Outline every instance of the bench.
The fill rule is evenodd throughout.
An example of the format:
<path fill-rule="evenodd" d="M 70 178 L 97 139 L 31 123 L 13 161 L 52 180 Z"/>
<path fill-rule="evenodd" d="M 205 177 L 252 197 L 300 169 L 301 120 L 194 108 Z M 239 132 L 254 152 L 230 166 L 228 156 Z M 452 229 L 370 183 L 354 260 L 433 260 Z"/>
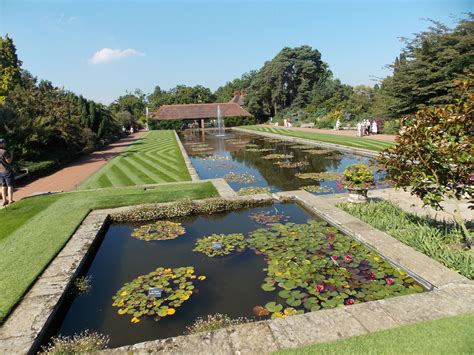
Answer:
<path fill-rule="evenodd" d="M 314 123 L 303 123 L 302 125 L 301 123 L 301 128 L 314 128 Z"/>

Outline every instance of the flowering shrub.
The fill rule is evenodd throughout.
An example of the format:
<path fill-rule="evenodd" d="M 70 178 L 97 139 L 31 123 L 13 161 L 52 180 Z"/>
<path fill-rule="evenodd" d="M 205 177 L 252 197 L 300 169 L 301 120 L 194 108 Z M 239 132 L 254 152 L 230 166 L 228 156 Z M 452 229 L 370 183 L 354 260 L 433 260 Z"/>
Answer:
<path fill-rule="evenodd" d="M 205 318 L 198 317 L 192 325 L 187 327 L 186 334 L 194 334 L 204 332 L 208 332 L 214 330 L 237 325 L 252 322 L 251 319 L 240 317 L 242 318 L 232 319 L 228 315 L 218 313 L 213 315 L 209 315 Z"/>
<path fill-rule="evenodd" d="M 374 185 L 375 181 L 373 172 L 369 168 L 366 164 L 359 163 L 348 166 L 344 172 L 342 182 L 345 187 L 355 189 L 367 189 Z"/>
<path fill-rule="evenodd" d="M 41 354 L 75 354 L 96 352 L 105 349 L 109 341 L 109 337 L 95 332 L 90 332 L 87 330 L 77 335 L 62 337 L 62 336 L 53 338 L 51 343 L 46 347 L 42 348 Z"/>

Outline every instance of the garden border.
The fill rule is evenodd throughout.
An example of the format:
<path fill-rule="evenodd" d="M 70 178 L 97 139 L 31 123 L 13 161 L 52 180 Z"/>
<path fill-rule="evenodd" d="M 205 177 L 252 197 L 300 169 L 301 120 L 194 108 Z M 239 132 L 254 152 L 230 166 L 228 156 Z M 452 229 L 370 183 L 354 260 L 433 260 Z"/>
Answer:
<path fill-rule="evenodd" d="M 289 141 L 302 144 L 312 145 L 323 148 L 328 148 L 336 150 L 350 153 L 360 155 L 367 157 L 374 158 L 378 156 L 380 152 L 377 152 L 365 149 L 345 146 L 337 144 L 332 143 L 328 143 L 309 139 L 283 135 L 279 134 L 247 129 L 243 128 L 233 127 L 229 129 L 248 134 L 260 135 L 266 137 Z"/>
<path fill-rule="evenodd" d="M 311 312 L 282 319 L 261 321 L 203 333 L 157 340 L 111 349 L 104 352 L 168 352 L 191 353 L 266 353 L 277 350 L 330 341 L 447 316 L 474 312 L 474 283 L 386 234 L 366 224 L 337 208 L 334 204 L 337 199 L 313 195 L 305 191 L 288 191 L 270 195 L 229 196 L 224 198 L 231 200 L 269 200 L 294 201 L 365 244 L 431 287 L 433 291 L 368 302 L 334 309 Z M 85 263 L 94 243 L 98 241 L 108 223 L 109 216 L 112 212 L 138 208 L 136 205 L 114 209 L 93 211 L 87 217 L 63 249 L 41 276 L 0 330 L 0 351 L 7 353 L 30 353 L 35 351 L 65 296 L 66 291 Z M 223 192 L 228 193 L 229 186 L 221 181 L 219 192 L 227 185 Z"/>

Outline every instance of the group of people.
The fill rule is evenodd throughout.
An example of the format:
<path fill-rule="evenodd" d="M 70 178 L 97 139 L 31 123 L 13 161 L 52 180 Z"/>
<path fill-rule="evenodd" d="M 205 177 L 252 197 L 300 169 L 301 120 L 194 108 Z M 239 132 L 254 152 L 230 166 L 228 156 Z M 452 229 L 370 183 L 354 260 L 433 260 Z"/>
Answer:
<path fill-rule="evenodd" d="M 3 201 L 2 206 L 4 207 L 14 202 L 13 198 L 13 194 L 15 178 L 12 164 L 13 160 L 13 154 L 8 151 L 7 149 L 5 140 L 0 138 L 0 182 L 2 193 L 2 199 Z"/>
<path fill-rule="evenodd" d="M 374 119 L 371 123 L 368 119 L 366 119 L 359 122 L 357 124 L 357 136 L 361 137 L 364 136 L 372 134 L 377 134 L 378 132 L 378 128 L 377 123 Z"/>

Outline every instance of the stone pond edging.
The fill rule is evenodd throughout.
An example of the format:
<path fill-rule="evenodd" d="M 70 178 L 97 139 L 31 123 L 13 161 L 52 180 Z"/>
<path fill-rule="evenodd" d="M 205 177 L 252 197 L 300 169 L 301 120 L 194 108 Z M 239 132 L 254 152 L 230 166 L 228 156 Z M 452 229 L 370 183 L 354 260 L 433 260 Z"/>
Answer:
<path fill-rule="evenodd" d="M 244 128 L 232 127 L 231 130 L 244 133 L 258 135 L 266 137 L 271 138 L 282 140 L 289 141 L 302 144 L 312 145 L 323 148 L 330 148 L 336 150 L 350 153 L 360 155 L 367 157 L 373 158 L 377 157 L 379 153 L 377 152 L 361 148 L 350 147 L 337 144 L 329 143 L 308 139 L 296 137 L 289 136 L 278 134 L 247 129 Z"/>
<path fill-rule="evenodd" d="M 276 200 L 292 200 L 309 210 L 376 251 L 420 281 L 432 291 L 402 296 L 332 309 L 306 313 L 282 319 L 260 321 L 209 332 L 152 341 L 107 350 L 103 353 L 191 353 L 219 354 L 238 353 L 243 354 L 266 353 L 282 349 L 336 340 L 400 326 L 448 316 L 474 312 L 474 283 L 386 234 L 373 228 L 335 207 L 338 198 L 323 196 L 315 196 L 305 191 L 293 191 L 277 193 L 273 195 L 230 196 L 229 186 L 224 182 L 218 180 L 216 188 L 229 194 L 228 200 L 255 200 L 269 202 Z M 93 251 L 94 243 L 98 243 L 108 225 L 109 215 L 115 212 L 122 212 L 139 207 L 130 206 L 115 209 L 94 211 L 88 215 L 66 245 L 48 267 L 0 329 L 0 353 L 27 353 L 35 350 L 65 298 L 65 294 L 74 279 L 81 271 Z"/>
<path fill-rule="evenodd" d="M 185 162 L 185 164 L 191 177 L 191 181 L 195 182 L 200 181 L 200 178 L 195 169 L 179 137 L 175 130 L 173 131 L 178 145 L 182 155 Z"/>

